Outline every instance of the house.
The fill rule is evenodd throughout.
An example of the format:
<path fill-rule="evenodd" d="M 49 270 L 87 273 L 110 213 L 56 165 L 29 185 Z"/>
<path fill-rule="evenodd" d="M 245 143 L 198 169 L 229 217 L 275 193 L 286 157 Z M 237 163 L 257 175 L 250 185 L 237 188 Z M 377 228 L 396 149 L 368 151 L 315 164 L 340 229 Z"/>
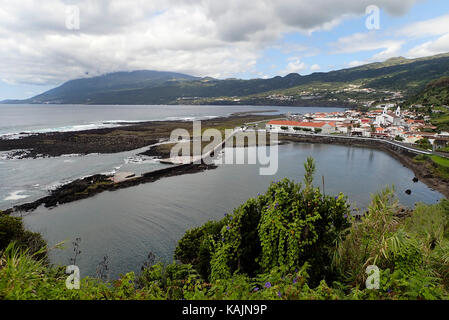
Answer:
<path fill-rule="evenodd" d="M 345 123 L 341 124 L 337 124 L 336 129 L 338 132 L 346 134 L 350 133 L 353 126 L 351 123 Z"/>
<path fill-rule="evenodd" d="M 436 151 L 437 150 L 443 149 L 449 147 L 449 137 L 436 137 L 433 144 Z"/>

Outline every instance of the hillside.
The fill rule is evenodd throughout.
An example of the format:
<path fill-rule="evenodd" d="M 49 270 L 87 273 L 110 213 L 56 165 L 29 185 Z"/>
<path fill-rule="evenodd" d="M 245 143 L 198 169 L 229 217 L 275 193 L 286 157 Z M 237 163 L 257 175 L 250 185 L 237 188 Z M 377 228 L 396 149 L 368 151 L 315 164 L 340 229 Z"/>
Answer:
<path fill-rule="evenodd" d="M 439 106 L 444 105 L 449 105 L 449 77 L 442 77 L 442 78 L 429 82 L 424 90 L 417 95 L 411 99 L 411 103 L 420 104 L 428 106 L 435 105 Z"/>
<path fill-rule="evenodd" d="M 86 104 L 176 104 L 189 103 L 204 104 L 208 103 L 217 104 L 241 103 L 250 104 L 263 104 L 269 102 L 273 104 L 293 105 L 310 104 L 314 102 L 331 104 L 344 102 L 355 104 L 388 96 L 399 98 L 411 96 L 424 88 L 429 81 L 445 76 L 449 76 L 449 53 L 420 59 L 393 58 L 381 63 L 374 63 L 352 68 L 324 73 L 315 73 L 305 76 L 293 73 L 283 77 L 277 76 L 270 79 L 254 79 L 248 80 L 230 79 L 220 80 L 207 77 L 199 78 L 177 73 L 150 71 L 118 72 L 96 77 L 72 80 L 56 88 L 27 100 L 3 101 L 3 103 L 58 103 L 67 104 L 71 103 Z M 286 98 L 271 99 L 267 96 L 272 95 L 290 95 Z"/>
<path fill-rule="evenodd" d="M 406 105 L 412 106 L 412 109 L 418 110 L 430 118 L 430 122 L 435 126 L 436 126 L 438 131 L 449 131 L 449 77 L 443 77 L 436 80 L 430 81 L 421 92 L 411 97 L 406 103 Z"/>

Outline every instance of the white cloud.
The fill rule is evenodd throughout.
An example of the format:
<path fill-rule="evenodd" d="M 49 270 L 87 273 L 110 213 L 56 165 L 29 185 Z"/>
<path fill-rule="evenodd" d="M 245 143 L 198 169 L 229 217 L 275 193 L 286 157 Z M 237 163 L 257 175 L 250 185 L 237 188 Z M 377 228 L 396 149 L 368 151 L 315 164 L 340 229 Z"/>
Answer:
<path fill-rule="evenodd" d="M 427 20 L 414 23 L 401 29 L 399 34 L 413 38 L 419 38 L 436 37 L 436 38 L 416 46 L 408 51 L 407 56 L 411 58 L 415 58 L 439 54 L 449 52 L 449 15 L 444 15 L 437 18 Z"/>
<path fill-rule="evenodd" d="M 413 48 L 408 51 L 407 56 L 414 58 L 429 56 L 445 53 L 449 52 L 449 33 L 433 41 L 429 41 L 422 44 Z"/>
<path fill-rule="evenodd" d="M 409 37 L 422 37 L 438 35 L 443 35 L 449 32 L 449 15 L 445 15 L 432 19 L 431 19 L 414 23 L 402 28 L 398 32 L 398 34 Z"/>
<path fill-rule="evenodd" d="M 311 71 L 318 71 L 322 68 L 317 64 L 313 64 L 310 68 Z"/>
<path fill-rule="evenodd" d="M 244 72 L 254 72 L 261 50 L 278 42 L 286 32 L 302 32 L 306 34 L 319 30 L 330 30 L 348 16 L 363 15 L 368 5 L 378 5 L 392 15 L 404 14 L 417 0 L 315 0 L 312 4 L 307 0 L 256 1 L 240 0 L 219 1 L 213 0 L 194 1 L 190 0 L 139 0 L 89 1 L 53 0 L 39 1 L 28 0 L 14 1 L 0 0 L 0 67 L 2 78 L 20 83 L 47 84 L 56 84 L 72 78 L 84 76 L 87 71 L 91 75 L 121 70 L 148 69 L 177 71 L 203 76 L 227 77 Z M 68 30 L 65 26 L 65 6 L 76 4 L 80 10 L 80 30 Z M 301 71 L 304 66 L 300 60 L 290 62 L 286 70 Z M 285 50 L 302 51 L 303 46 Z"/>
<path fill-rule="evenodd" d="M 299 73 L 307 68 L 306 64 L 300 61 L 300 59 L 296 58 L 289 58 L 288 60 L 292 61 L 288 63 L 285 69 L 281 70 L 280 73 L 282 75 L 286 75 L 292 73 Z"/>
<path fill-rule="evenodd" d="M 382 35 L 375 32 L 367 32 L 365 33 L 358 33 L 345 37 L 340 38 L 336 42 L 329 44 L 333 49 L 333 53 L 337 54 L 376 51 L 371 57 L 362 61 L 358 60 L 352 61 L 346 64 L 349 67 L 356 67 L 365 64 L 382 61 L 386 60 L 390 58 L 399 56 L 401 52 L 401 49 L 405 41 L 396 39 L 381 38 Z"/>
<path fill-rule="evenodd" d="M 379 39 L 378 33 L 372 32 L 368 32 L 366 33 L 356 33 L 352 35 L 345 37 L 340 38 L 337 42 L 331 43 L 331 47 L 334 47 L 333 53 L 339 54 L 344 53 L 353 53 L 367 51 L 371 51 L 383 49 L 383 51 L 377 54 L 374 58 L 388 58 L 393 56 L 399 52 L 402 45 L 405 41 L 401 40 L 389 39 Z"/>
<path fill-rule="evenodd" d="M 347 64 L 348 67 L 355 67 L 360 66 L 367 63 L 365 62 L 367 61 L 362 61 L 354 60 L 356 61 L 352 61 L 348 63 Z"/>

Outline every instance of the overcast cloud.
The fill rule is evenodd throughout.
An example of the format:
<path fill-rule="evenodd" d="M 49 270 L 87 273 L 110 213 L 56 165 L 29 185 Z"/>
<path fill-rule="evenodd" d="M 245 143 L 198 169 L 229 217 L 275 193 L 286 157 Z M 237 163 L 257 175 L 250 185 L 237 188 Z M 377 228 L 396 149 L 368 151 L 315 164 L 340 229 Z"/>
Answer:
<path fill-rule="evenodd" d="M 298 32 L 309 34 L 319 30 L 330 30 L 348 17 L 364 15 L 367 5 L 378 5 L 390 15 L 401 15 L 406 13 L 417 0 L 287 0 L 280 1 L 264 0 L 251 1 L 245 0 L 210 1 L 176 0 L 162 1 L 158 0 L 142 1 L 119 0 L 109 1 L 59 1 L 55 0 L 37 1 L 27 0 L 13 1 L 0 1 L 0 79 L 7 83 L 58 84 L 66 80 L 78 77 L 122 70 L 146 69 L 176 71 L 200 76 L 229 77 L 241 72 L 256 72 L 255 67 L 262 49 L 272 46 L 287 32 Z M 80 9 L 80 30 L 70 30 L 66 28 L 66 7 L 74 4 Z M 306 66 L 298 59 L 291 60 L 285 72 L 305 70 Z M 377 47 L 388 50 L 401 44 L 379 41 Z M 431 44 L 415 49 L 431 51 Z M 315 65 L 312 70 L 319 70 L 319 66 Z M 339 41 L 334 45 L 339 49 Z"/>

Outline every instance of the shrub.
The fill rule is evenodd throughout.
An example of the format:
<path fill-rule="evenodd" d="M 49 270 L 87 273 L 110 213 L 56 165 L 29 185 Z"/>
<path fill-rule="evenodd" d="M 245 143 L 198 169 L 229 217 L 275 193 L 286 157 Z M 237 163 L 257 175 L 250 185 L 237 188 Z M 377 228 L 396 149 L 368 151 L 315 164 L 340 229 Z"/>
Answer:
<path fill-rule="evenodd" d="M 430 139 L 425 138 L 418 140 L 416 143 L 418 147 L 426 150 L 432 149 L 432 146 L 429 140 Z"/>
<path fill-rule="evenodd" d="M 408 234 L 420 240 L 428 249 L 432 249 L 443 240 L 445 235 L 449 234 L 449 213 L 445 210 L 443 205 L 426 205 L 421 203 L 416 205 L 415 209 L 412 215 L 404 221 L 404 226 Z"/>
<path fill-rule="evenodd" d="M 367 212 L 358 223 L 353 223 L 345 240 L 341 242 L 334 258 L 333 263 L 342 280 L 352 286 L 362 287 L 366 278 L 365 270 L 368 265 L 376 264 L 380 268 L 391 268 L 395 266 L 388 258 L 391 249 L 401 244 L 405 240 L 402 236 L 398 238 L 397 234 L 399 222 L 395 215 L 398 205 L 397 200 L 394 195 L 394 189 L 387 188 L 381 192 L 372 196 L 372 199 Z"/>
<path fill-rule="evenodd" d="M 200 227 L 189 230 L 186 232 L 179 242 L 175 250 L 175 259 L 176 259 L 185 264 L 190 264 L 194 266 L 202 277 L 207 280 L 210 274 L 210 264 L 212 245 L 213 241 L 216 241 L 221 238 L 221 228 L 225 225 L 225 221 L 210 221 Z"/>
<path fill-rule="evenodd" d="M 286 266 L 292 270 L 300 267 L 307 262 L 311 265 L 311 283 L 317 283 L 322 279 L 330 275 L 329 263 L 336 244 L 343 236 L 344 231 L 349 225 L 348 219 L 349 207 L 342 193 L 337 197 L 323 196 L 318 188 L 312 186 L 313 174 L 315 169 L 313 159 L 309 158 L 306 164 L 305 186 L 293 182 L 287 179 L 271 184 L 266 194 L 250 200 L 234 211 L 233 215 L 225 218 L 226 226 L 222 230 L 222 239 L 215 242 L 211 263 L 211 279 L 218 279 L 227 278 L 236 272 L 250 274 L 265 273 L 275 267 Z M 257 232 L 248 233 L 248 230 L 257 230 Z"/>
<path fill-rule="evenodd" d="M 4 250 L 11 242 L 16 242 L 19 247 L 25 248 L 29 249 L 30 253 L 33 254 L 39 251 L 44 247 L 46 247 L 46 244 L 41 235 L 24 229 L 22 219 L 18 217 L 13 217 L 9 215 L 0 215 L 0 251 Z M 47 254 L 43 252 L 36 256 L 38 258 L 45 258 Z"/>

